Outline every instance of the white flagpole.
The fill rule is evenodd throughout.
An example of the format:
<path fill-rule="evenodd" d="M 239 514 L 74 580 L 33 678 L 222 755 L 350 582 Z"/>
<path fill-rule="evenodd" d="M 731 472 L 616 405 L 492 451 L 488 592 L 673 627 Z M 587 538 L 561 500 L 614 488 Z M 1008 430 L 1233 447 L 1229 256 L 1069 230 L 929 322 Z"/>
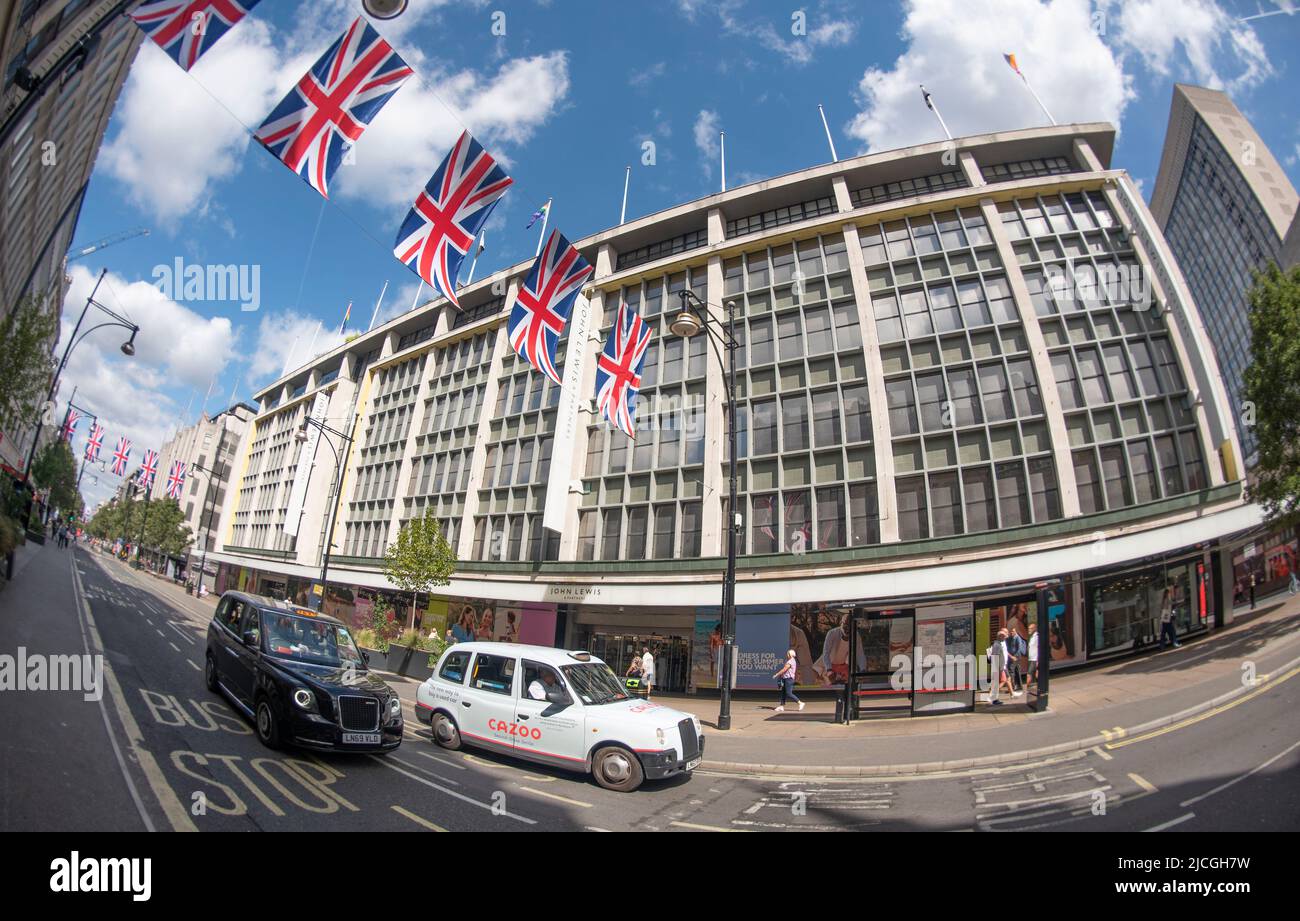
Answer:
<path fill-rule="evenodd" d="M 721 170 L 721 191 L 725 193 L 726 189 L 725 156 L 725 130 L 720 133 L 720 148 Z"/>
<path fill-rule="evenodd" d="M 417 291 L 413 299 L 410 310 L 414 310 L 418 302 L 424 282 L 422 276 L 417 287 Z"/>
<path fill-rule="evenodd" d="M 289 351 L 287 352 L 285 362 L 282 368 L 281 377 L 287 374 L 290 366 L 290 362 L 299 343 L 301 336 L 297 334 Z"/>
<path fill-rule="evenodd" d="M 234 406 L 236 401 L 237 392 L 240 381 L 239 377 L 237 374 L 232 390 L 228 406 Z"/>
<path fill-rule="evenodd" d="M 630 164 L 625 171 L 625 184 L 620 215 L 620 225 L 626 222 L 626 209 L 630 176 Z"/>
<path fill-rule="evenodd" d="M 832 156 L 833 162 L 839 162 L 834 145 L 822 104 L 818 104 L 818 108 L 825 131 Z"/>
<path fill-rule="evenodd" d="M 201 409 L 201 414 L 206 416 L 206 406 L 216 381 L 215 375 L 210 382 L 209 386 L 206 391 L 204 400 Z"/>
<path fill-rule="evenodd" d="M 540 232 L 535 253 L 535 257 L 540 254 L 540 250 L 545 237 L 551 203 L 552 199 L 548 198 L 545 209 L 543 213 L 543 221 Z"/>
<path fill-rule="evenodd" d="M 1029 83 L 1022 71 L 1020 74 L 1022 81 L 1035 101 L 1053 126 L 1055 126 L 1057 123 L 1042 101 Z"/>
<path fill-rule="evenodd" d="M 477 260 L 479 256 L 485 248 L 485 230 L 480 232 L 478 243 L 471 265 L 470 273 L 465 285 L 472 285 L 473 280 L 476 268 Z"/>
<path fill-rule="evenodd" d="M 369 325 L 367 328 L 367 332 L 372 328 L 375 321 L 376 321 L 379 310 L 388 285 L 388 280 L 386 280 L 384 284 L 374 309 L 372 313 L 372 317 Z"/>
<path fill-rule="evenodd" d="M 936 116 L 948 140 L 953 140 L 952 136 L 937 107 L 934 103 L 931 94 L 925 89 L 924 85 L 919 85 L 923 94 L 923 98 L 927 106 Z"/>

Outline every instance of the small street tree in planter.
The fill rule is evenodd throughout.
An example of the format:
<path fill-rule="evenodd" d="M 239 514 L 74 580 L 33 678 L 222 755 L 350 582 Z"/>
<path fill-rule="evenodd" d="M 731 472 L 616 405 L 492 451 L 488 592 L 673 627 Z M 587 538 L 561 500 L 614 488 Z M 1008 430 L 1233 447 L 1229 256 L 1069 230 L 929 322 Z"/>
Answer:
<path fill-rule="evenodd" d="M 429 592 L 436 587 L 448 585 L 457 561 L 454 551 L 443 535 L 437 521 L 427 515 L 408 521 L 399 532 L 398 538 L 386 548 L 384 569 L 387 578 L 400 589 L 411 594 L 412 602 L 409 629 L 414 629 L 416 602 L 419 592 Z"/>

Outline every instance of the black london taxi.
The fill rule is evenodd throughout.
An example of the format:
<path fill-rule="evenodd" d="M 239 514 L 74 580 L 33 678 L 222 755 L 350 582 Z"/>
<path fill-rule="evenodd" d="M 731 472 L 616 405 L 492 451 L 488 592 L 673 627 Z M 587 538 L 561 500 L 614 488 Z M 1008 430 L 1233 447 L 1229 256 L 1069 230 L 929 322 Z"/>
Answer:
<path fill-rule="evenodd" d="M 399 747 L 404 732 L 400 698 L 385 682 L 370 671 L 347 626 L 335 618 L 269 597 L 232 591 L 222 595 L 208 629 L 205 672 L 208 689 L 223 694 L 252 721 L 260 742 L 273 749 L 287 743 L 314 749 L 384 753 Z"/>

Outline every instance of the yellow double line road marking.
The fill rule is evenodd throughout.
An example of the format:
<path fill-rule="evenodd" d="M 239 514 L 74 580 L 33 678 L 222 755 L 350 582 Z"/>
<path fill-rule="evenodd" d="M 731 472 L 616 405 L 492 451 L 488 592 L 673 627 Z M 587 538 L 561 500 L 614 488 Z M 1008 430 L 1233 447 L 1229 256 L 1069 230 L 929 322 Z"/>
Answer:
<path fill-rule="evenodd" d="M 1117 727 L 1115 731 L 1120 735 L 1113 735 L 1102 729 L 1103 738 L 1108 740 L 1105 744 L 1106 749 L 1112 750 L 1160 736 L 1189 726 L 1234 708 L 1254 698 L 1300 673 L 1299 666 L 1275 678 L 1268 675 L 1261 676 L 1256 682 L 1256 689 L 1229 702 L 1173 724 L 1129 738 L 1123 738 L 1125 731 Z"/>

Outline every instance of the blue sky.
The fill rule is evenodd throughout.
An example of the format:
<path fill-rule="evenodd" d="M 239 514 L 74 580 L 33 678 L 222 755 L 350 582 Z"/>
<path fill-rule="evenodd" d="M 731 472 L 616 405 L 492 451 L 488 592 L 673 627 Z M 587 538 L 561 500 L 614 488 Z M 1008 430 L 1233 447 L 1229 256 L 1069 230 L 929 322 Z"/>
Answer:
<path fill-rule="evenodd" d="M 390 254 L 403 214 L 463 124 L 501 159 L 515 182 L 490 221 L 478 276 L 531 257 L 538 230 L 524 231 L 530 213 L 553 196 L 552 223 L 573 240 L 617 223 L 625 166 L 632 165 L 628 218 L 635 218 L 717 190 L 716 131 L 727 131 L 727 183 L 732 187 L 830 159 L 816 106 L 823 103 L 840 157 L 942 137 L 915 85 L 926 83 L 955 136 L 1041 123 L 1043 117 L 1000 55 L 1011 50 L 1058 121 L 1110 120 L 1121 128 L 1113 165 L 1128 169 L 1151 193 L 1175 80 L 1227 89 L 1299 186 L 1300 125 L 1293 94 L 1300 54 L 1300 19 L 1292 3 L 1221 0 L 935 0 L 785 3 L 745 0 L 413 2 L 403 17 L 375 25 L 417 71 L 376 119 L 356 147 L 356 162 L 335 175 L 328 204 L 247 136 L 361 7 L 360 0 L 265 0 L 187 75 L 147 42 L 141 51 L 110 124 L 78 227 L 77 244 L 140 225 L 152 233 L 76 261 L 67 312 L 74 321 L 96 273 L 110 270 L 99 300 L 129 313 L 142 327 L 140 352 L 127 363 L 109 342 L 81 345 L 62 389 L 105 418 L 111 444 L 123 432 L 140 446 L 156 447 L 176 424 L 196 418 L 204 404 L 211 413 L 306 360 L 318 320 L 315 352 L 334 345 L 345 306 L 353 300 L 351 329 L 364 328 L 382 286 L 389 283 L 381 318 L 409 309 L 419 280 Z M 260 308 L 248 313 L 234 303 L 168 297 L 153 287 L 156 265 L 256 264 L 260 274 Z M 101 473 L 87 491 L 92 503 L 110 493 L 117 480 Z M 642 162 L 649 141 L 654 163 Z"/>

